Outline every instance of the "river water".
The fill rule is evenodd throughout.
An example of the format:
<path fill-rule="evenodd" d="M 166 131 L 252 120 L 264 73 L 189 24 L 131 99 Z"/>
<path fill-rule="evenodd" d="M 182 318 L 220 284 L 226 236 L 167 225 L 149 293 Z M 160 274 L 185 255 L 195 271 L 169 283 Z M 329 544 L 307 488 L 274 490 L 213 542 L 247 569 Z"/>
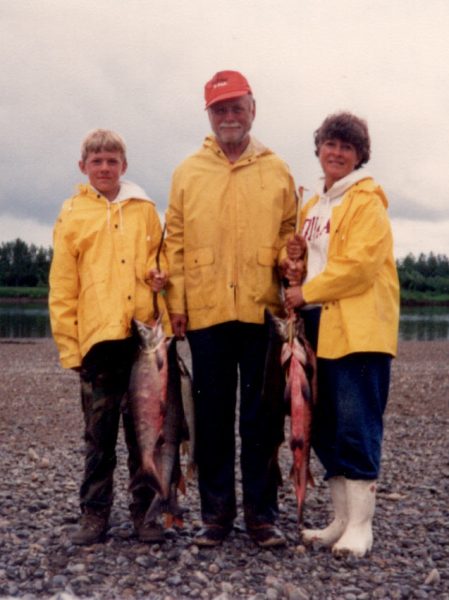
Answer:
<path fill-rule="evenodd" d="M 47 305 L 43 302 L 22 303 L 0 302 L 0 338 L 34 338 L 51 337 L 51 331 L 49 321 Z M 449 339 L 449 307 L 406 307 L 401 310 L 400 330 L 399 335 L 401 340 L 417 340 L 421 341 L 428 340 Z"/>

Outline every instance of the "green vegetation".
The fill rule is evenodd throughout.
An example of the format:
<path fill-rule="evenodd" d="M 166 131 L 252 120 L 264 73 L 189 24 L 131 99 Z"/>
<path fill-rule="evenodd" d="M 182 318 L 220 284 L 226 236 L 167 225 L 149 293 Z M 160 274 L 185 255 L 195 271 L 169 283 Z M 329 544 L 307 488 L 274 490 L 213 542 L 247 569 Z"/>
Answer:
<path fill-rule="evenodd" d="M 0 298 L 46 298 L 48 291 L 48 277 L 52 255 L 52 249 L 30 245 L 18 238 L 15 241 L 0 243 Z M 447 256 L 431 254 L 427 255 L 421 254 L 416 258 L 411 254 L 397 261 L 398 272 L 401 288 L 401 303 L 405 305 L 449 305 L 449 260 Z"/>
<path fill-rule="evenodd" d="M 431 252 L 428 256 L 421 254 L 416 258 L 411 254 L 407 255 L 404 259 L 397 261 L 398 271 L 401 289 L 401 303 L 405 305 L 449 305 L 449 259 L 443 255 L 435 255 Z"/>
<path fill-rule="evenodd" d="M 29 288 L 48 287 L 48 278 L 52 254 L 51 248 L 38 247 L 33 244 L 29 245 L 17 237 L 16 240 L 0 244 L 0 286 L 11 288 L 18 287 L 23 288 L 24 295 L 29 296 Z"/>

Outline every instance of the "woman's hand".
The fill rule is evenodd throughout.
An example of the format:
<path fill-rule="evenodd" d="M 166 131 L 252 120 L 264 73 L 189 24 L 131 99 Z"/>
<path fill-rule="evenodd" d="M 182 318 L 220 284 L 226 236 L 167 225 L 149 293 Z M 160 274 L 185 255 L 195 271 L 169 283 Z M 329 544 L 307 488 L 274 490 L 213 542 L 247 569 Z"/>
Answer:
<path fill-rule="evenodd" d="M 304 298 L 302 293 L 302 289 L 299 285 L 295 285 L 285 289 L 284 293 L 285 295 L 284 305 L 287 312 L 291 311 L 295 308 L 301 308 L 305 303 Z"/>

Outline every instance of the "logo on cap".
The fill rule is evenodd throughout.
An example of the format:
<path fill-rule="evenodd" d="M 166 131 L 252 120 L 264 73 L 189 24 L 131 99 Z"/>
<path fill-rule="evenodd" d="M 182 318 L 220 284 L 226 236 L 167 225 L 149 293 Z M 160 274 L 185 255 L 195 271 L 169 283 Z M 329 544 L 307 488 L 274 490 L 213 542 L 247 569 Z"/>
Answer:
<path fill-rule="evenodd" d="M 204 93 L 206 104 L 206 109 L 208 108 L 213 104 L 219 101 L 238 97 L 252 93 L 251 87 L 245 77 L 240 73 L 236 71 L 220 71 L 215 74 L 210 81 L 206 83 Z"/>

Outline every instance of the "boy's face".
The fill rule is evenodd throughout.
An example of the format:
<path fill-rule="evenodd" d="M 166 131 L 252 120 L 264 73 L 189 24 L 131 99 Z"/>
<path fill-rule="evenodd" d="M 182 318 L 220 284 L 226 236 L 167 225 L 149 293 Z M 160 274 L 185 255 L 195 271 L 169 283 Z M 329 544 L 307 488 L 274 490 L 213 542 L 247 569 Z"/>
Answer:
<path fill-rule="evenodd" d="M 79 165 L 81 172 L 88 176 L 90 184 L 110 201 L 114 200 L 118 194 L 120 189 L 120 177 L 126 172 L 127 164 L 121 152 L 117 151 L 101 151 L 99 152 L 89 152 L 85 161 L 80 161 Z"/>

